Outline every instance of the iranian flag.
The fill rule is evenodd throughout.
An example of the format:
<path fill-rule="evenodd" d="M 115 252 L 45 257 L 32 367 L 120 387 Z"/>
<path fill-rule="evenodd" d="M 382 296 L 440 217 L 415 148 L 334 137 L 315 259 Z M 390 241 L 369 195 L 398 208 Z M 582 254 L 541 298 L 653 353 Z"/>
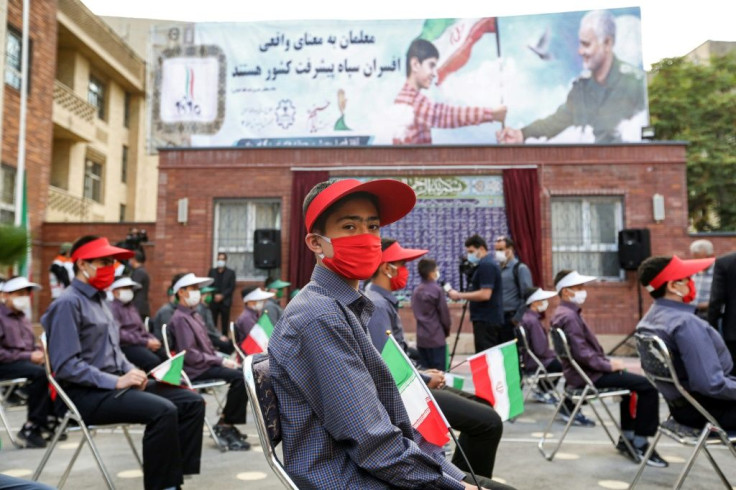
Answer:
<path fill-rule="evenodd" d="M 445 385 L 471 394 L 475 394 L 475 388 L 473 384 L 472 380 L 467 377 L 455 374 L 449 373 L 445 373 Z"/>
<path fill-rule="evenodd" d="M 149 374 L 155 379 L 160 382 L 172 385 L 179 386 L 181 385 L 184 360 L 184 356 L 187 350 L 184 350 L 152 369 Z"/>
<path fill-rule="evenodd" d="M 267 350 L 268 343 L 273 331 L 273 326 L 267 314 L 263 313 L 250 331 L 247 337 L 242 341 L 241 346 L 244 352 L 248 355 L 264 352 Z"/>
<path fill-rule="evenodd" d="M 505 420 L 515 417 L 522 413 L 524 409 L 522 392 L 521 388 L 518 356 L 516 339 L 496 346 L 475 355 L 468 359 L 471 369 L 476 396 L 484 399 L 491 403 L 498 414 Z"/>
<path fill-rule="evenodd" d="M 399 391 L 406 410 L 413 427 L 420 433 L 425 440 L 440 447 L 444 446 L 449 440 L 449 425 L 443 415 L 426 385 L 401 348 L 392 336 L 389 337 L 382 350 L 382 357 L 389 368 Z"/>
<path fill-rule="evenodd" d="M 447 76 L 463 67 L 469 60 L 473 47 L 485 33 L 497 33 L 497 20 L 494 16 L 485 18 L 463 19 L 432 19 L 426 20 L 419 38 L 432 42 L 438 50 L 440 55 L 439 60 L 437 85 L 441 84 Z"/>

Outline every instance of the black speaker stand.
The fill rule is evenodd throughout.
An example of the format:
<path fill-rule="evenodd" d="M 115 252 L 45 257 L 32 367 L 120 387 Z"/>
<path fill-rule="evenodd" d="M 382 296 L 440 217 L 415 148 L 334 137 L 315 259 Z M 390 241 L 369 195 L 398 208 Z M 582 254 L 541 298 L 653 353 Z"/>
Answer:
<path fill-rule="evenodd" d="M 613 355 L 613 353 L 628 342 L 636 333 L 636 325 L 633 330 L 621 341 L 608 352 L 607 355 Z M 640 321 L 643 316 L 643 300 L 642 295 L 641 286 L 638 280 L 636 282 L 637 286 L 638 300 L 638 311 Z"/>

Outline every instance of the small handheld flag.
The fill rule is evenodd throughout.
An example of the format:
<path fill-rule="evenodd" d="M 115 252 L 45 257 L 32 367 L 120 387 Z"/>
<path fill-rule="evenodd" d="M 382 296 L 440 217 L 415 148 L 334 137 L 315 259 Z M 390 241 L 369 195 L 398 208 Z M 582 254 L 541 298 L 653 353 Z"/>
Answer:
<path fill-rule="evenodd" d="M 181 385 L 184 360 L 184 356 L 187 350 L 184 350 L 152 369 L 149 374 L 155 379 L 160 382 L 177 386 Z"/>

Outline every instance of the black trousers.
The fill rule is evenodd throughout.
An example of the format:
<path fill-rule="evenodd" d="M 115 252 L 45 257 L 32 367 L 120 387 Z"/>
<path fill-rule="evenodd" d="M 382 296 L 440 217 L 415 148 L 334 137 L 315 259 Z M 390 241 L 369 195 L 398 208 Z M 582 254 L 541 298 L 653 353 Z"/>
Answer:
<path fill-rule="evenodd" d="M 729 431 L 736 430 L 736 401 L 732 400 L 721 400 L 697 394 L 692 395 L 716 420 L 724 430 Z M 679 423 L 693 427 L 703 427 L 707 420 L 694 408 L 688 402 L 687 406 L 679 407 L 669 406 L 671 414 Z"/>
<path fill-rule="evenodd" d="M 222 415 L 223 422 L 227 424 L 242 424 L 246 422 L 246 413 L 247 395 L 245 389 L 242 371 L 221 366 L 213 366 L 193 380 L 223 379 L 229 383 L 229 388 L 226 403 Z"/>
<path fill-rule="evenodd" d="M 427 348 L 419 347 L 417 350 L 421 361 L 421 365 L 429 369 L 437 369 L 443 371 L 447 369 L 446 365 L 447 345 L 439 347 Z"/>
<path fill-rule="evenodd" d="M 42 366 L 35 364 L 30 361 L 22 360 L 4 364 L 0 364 L 0 380 L 4 380 L 22 377 L 29 379 L 27 386 L 26 384 L 28 395 L 27 420 L 37 425 L 42 426 L 46 424 L 48 415 L 52 413 L 52 404 L 49 396 L 48 383 L 45 370 Z"/>
<path fill-rule="evenodd" d="M 620 421 L 622 430 L 633 430 L 636 436 L 652 436 L 656 433 L 659 423 L 658 391 L 645 377 L 623 371 L 617 371 L 610 373 L 605 373 L 594 383 L 597 388 L 624 388 L 636 393 L 636 401 L 635 418 L 632 414 L 630 408 L 631 396 L 623 396 L 620 405 Z"/>
<path fill-rule="evenodd" d="M 224 341 L 220 339 L 220 336 L 211 334 L 208 335 L 214 347 L 217 351 L 222 352 L 226 354 L 230 354 L 234 351 L 234 347 L 231 341 Z"/>
<path fill-rule="evenodd" d="M 500 325 L 482 321 L 472 321 L 475 349 L 476 353 L 480 352 L 501 343 L 501 332 L 502 326 Z"/>
<path fill-rule="evenodd" d="M 450 387 L 431 390 L 440 408 L 449 422 L 451 427 L 461 432 L 458 441 L 475 473 L 490 478 L 492 477 L 496 453 L 503 431 L 503 424 L 500 417 L 488 403 L 469 394 Z M 468 465 L 458 449 L 452 457 L 452 463 L 463 471 L 469 471 Z"/>
<path fill-rule="evenodd" d="M 514 326 L 513 319 L 517 311 L 509 311 L 504 313 L 504 323 L 501 328 L 501 331 L 499 337 L 500 343 L 501 343 L 513 340 L 516 338 L 514 331 Z"/>
<path fill-rule="evenodd" d="M 157 490 L 183 484 L 183 474 L 199 474 L 205 410 L 205 404 L 201 396 L 189 390 L 149 380 L 145 391 L 131 389 L 115 398 L 122 390 L 107 390 L 76 385 L 69 386 L 66 391 L 79 410 L 86 424 L 141 423 L 146 425 L 143 440 L 144 486 L 145 490 Z"/>
<path fill-rule="evenodd" d="M 222 334 L 227 336 L 229 332 L 230 316 L 231 304 L 224 304 L 224 302 L 216 302 L 214 301 L 210 303 L 210 309 L 213 316 L 213 322 L 216 329 L 218 325 L 218 317 L 220 322 L 220 327 Z"/>
<path fill-rule="evenodd" d="M 167 359 L 167 357 L 162 346 L 158 351 L 154 352 L 144 346 L 138 345 L 121 345 L 121 349 L 127 359 L 143 371 L 148 372 Z"/>

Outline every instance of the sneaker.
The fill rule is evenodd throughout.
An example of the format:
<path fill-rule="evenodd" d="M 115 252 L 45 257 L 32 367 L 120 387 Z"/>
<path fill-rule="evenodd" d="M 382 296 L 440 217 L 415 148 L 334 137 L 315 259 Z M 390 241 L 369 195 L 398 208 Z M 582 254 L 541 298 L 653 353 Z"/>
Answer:
<path fill-rule="evenodd" d="M 646 462 L 647 466 L 650 466 L 660 468 L 665 468 L 669 466 L 669 463 L 665 460 L 658 454 L 656 450 L 653 450 L 649 458 Z M 638 454 L 640 459 L 644 457 L 649 447 L 649 443 L 647 443 L 641 447 L 635 447 L 635 449 Z"/>
<path fill-rule="evenodd" d="M 615 448 L 621 453 L 636 463 L 640 463 L 641 458 L 639 457 L 638 450 L 634 447 L 633 440 L 628 441 L 637 453 L 637 456 L 632 455 L 624 442 L 623 438 L 624 437 L 620 436 Z"/>
<path fill-rule="evenodd" d="M 242 451 L 249 450 L 251 446 L 244 438 L 236 428 L 232 426 L 227 426 L 218 423 L 214 427 L 215 434 L 227 446 L 229 450 L 238 451 Z"/>
<path fill-rule="evenodd" d="M 542 393 L 537 391 L 533 391 L 531 394 L 531 398 L 536 402 L 545 404 L 548 403 L 546 393 Z"/>
<path fill-rule="evenodd" d="M 22 443 L 23 447 L 28 448 L 44 448 L 47 444 L 42 435 L 41 430 L 38 426 L 25 424 L 18 434 L 18 438 Z"/>
<path fill-rule="evenodd" d="M 590 419 L 585 416 L 579 410 L 575 416 L 572 425 L 582 427 L 595 427 L 596 424 L 594 420 Z M 560 417 L 564 423 L 568 423 L 570 419 L 570 414 L 560 413 Z"/>

